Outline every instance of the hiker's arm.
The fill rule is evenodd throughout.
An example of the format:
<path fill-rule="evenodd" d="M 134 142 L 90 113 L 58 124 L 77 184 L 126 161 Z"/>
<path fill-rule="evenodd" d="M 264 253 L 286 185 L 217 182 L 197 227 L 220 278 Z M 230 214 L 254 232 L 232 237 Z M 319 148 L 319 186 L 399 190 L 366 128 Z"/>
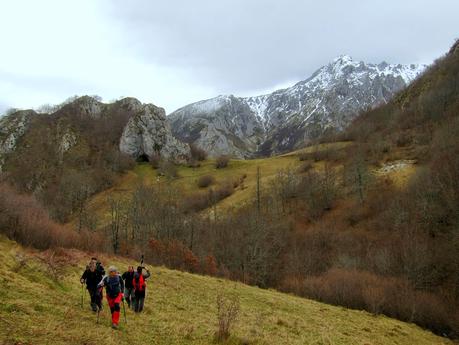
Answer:
<path fill-rule="evenodd" d="M 85 282 L 87 274 L 87 270 L 85 270 L 80 279 L 81 284 L 83 284 Z"/>
<path fill-rule="evenodd" d="M 127 274 L 127 272 L 124 272 L 121 276 L 122 280 L 126 280 Z"/>
<path fill-rule="evenodd" d="M 149 270 L 145 268 L 146 271 L 147 272 L 143 274 L 144 278 L 145 279 L 149 278 L 151 275 Z"/>
<path fill-rule="evenodd" d="M 124 291 L 125 287 L 124 284 L 124 280 L 122 279 L 118 280 L 120 281 L 121 292 L 123 293 L 123 299 L 124 297 Z"/>
<path fill-rule="evenodd" d="M 106 276 L 105 275 L 101 281 L 97 286 L 99 289 L 99 287 L 103 287 L 105 284 L 105 280 Z"/>

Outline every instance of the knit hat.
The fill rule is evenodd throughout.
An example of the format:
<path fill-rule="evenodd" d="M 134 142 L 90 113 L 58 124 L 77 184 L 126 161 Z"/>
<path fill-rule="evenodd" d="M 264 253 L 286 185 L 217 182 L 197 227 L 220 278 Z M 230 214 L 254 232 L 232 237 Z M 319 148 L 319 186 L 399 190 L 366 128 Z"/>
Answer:
<path fill-rule="evenodd" d="M 108 270 L 109 273 L 113 272 L 117 273 L 118 271 L 116 267 L 114 266 L 110 266 Z"/>

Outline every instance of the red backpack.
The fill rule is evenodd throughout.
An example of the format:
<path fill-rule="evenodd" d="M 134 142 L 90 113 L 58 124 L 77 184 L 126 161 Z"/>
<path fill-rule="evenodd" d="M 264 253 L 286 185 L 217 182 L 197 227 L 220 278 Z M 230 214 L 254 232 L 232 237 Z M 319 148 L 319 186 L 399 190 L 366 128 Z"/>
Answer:
<path fill-rule="evenodd" d="M 145 290 L 146 286 L 146 284 L 144 279 L 143 274 L 139 274 L 137 278 L 134 275 L 133 282 L 134 290 L 136 291 L 140 291 L 140 292 Z"/>

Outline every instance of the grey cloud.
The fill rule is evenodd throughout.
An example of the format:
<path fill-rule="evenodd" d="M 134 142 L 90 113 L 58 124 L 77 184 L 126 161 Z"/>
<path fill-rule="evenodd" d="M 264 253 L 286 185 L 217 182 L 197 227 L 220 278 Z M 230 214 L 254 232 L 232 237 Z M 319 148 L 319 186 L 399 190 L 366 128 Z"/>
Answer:
<path fill-rule="evenodd" d="M 384 1 L 380 0 L 322 1 L 273 0 L 255 1 L 240 0 L 198 1 L 183 1 L 175 0 L 164 2 L 142 0 L 130 2 L 119 0 L 111 3 L 108 13 L 124 33 L 124 42 L 134 54 L 147 61 L 192 71 L 196 83 L 208 84 L 223 93 L 244 93 L 250 90 L 265 89 L 286 81 L 304 79 L 316 69 L 339 54 L 349 54 L 355 58 L 370 62 L 380 62 L 384 60 L 394 63 L 428 62 L 447 50 L 459 33 L 459 23 L 455 17 L 459 10 L 459 2 L 455 0 L 425 1 Z"/>

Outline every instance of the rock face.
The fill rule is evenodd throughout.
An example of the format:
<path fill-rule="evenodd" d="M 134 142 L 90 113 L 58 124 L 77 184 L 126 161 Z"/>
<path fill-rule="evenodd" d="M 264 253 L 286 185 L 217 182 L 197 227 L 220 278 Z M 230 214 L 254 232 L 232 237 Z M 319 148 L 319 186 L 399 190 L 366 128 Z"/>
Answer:
<path fill-rule="evenodd" d="M 327 65 L 319 69 L 309 78 L 289 88 L 276 91 L 270 94 L 260 96 L 243 98 L 231 96 L 222 96 L 188 105 L 170 114 L 168 118 L 171 124 L 173 134 L 182 141 L 194 143 L 214 156 L 224 153 L 240 157 L 246 157 L 258 154 L 268 155 L 292 150 L 303 145 L 325 133 L 343 130 L 359 112 L 389 101 L 393 95 L 405 87 L 424 70 L 426 66 L 410 65 L 390 65 L 384 62 L 378 65 L 355 61 L 348 56 L 340 56 Z"/>
<path fill-rule="evenodd" d="M 177 162 L 184 162 L 190 157 L 189 145 L 179 142 L 172 134 L 163 109 L 150 104 L 143 104 L 135 98 L 126 98 L 110 104 L 103 103 L 92 97 L 84 96 L 74 99 L 66 104 L 55 107 L 55 111 L 50 114 L 38 114 L 32 110 L 18 111 L 12 114 L 0 118 L 0 173 L 5 165 L 9 155 L 14 155 L 19 145 L 23 151 L 31 149 L 20 145 L 20 138 L 26 139 L 32 135 L 35 145 L 47 141 L 56 161 L 62 163 L 73 147 L 79 146 L 92 147 L 95 141 L 100 145 L 107 147 L 113 145 L 122 152 L 130 155 L 136 159 L 143 155 L 147 156 L 156 153 L 167 159 Z M 34 133 L 39 126 L 47 135 Z M 31 130 L 31 123 L 34 118 L 36 127 Z M 92 141 L 91 136 L 98 136 Z"/>
<path fill-rule="evenodd" d="M 256 150 L 264 136 L 264 130 L 257 118 L 253 116 L 253 111 L 243 99 L 232 96 L 220 96 L 210 100 L 195 103 L 180 109 L 173 113 L 169 118 L 174 135 L 182 141 L 195 144 L 215 156 L 222 154 L 226 154 L 242 158 L 247 157 Z"/>
<path fill-rule="evenodd" d="M 155 154 L 159 154 L 163 157 L 173 160 L 177 162 L 182 162 L 186 161 L 190 154 L 189 146 L 182 143 L 173 137 L 168 123 L 167 123 L 164 109 L 155 106 L 151 104 L 141 105 L 142 106 L 135 105 L 137 112 L 129 120 L 123 131 L 119 144 L 120 151 L 137 158 L 144 156 L 151 156 Z"/>
<path fill-rule="evenodd" d="M 32 110 L 22 110 L 1 118 L 0 119 L 0 173 L 1 171 L 7 154 L 9 154 L 15 150 L 18 140 L 22 137 L 29 127 L 30 123 L 34 116 L 39 115 Z"/>

